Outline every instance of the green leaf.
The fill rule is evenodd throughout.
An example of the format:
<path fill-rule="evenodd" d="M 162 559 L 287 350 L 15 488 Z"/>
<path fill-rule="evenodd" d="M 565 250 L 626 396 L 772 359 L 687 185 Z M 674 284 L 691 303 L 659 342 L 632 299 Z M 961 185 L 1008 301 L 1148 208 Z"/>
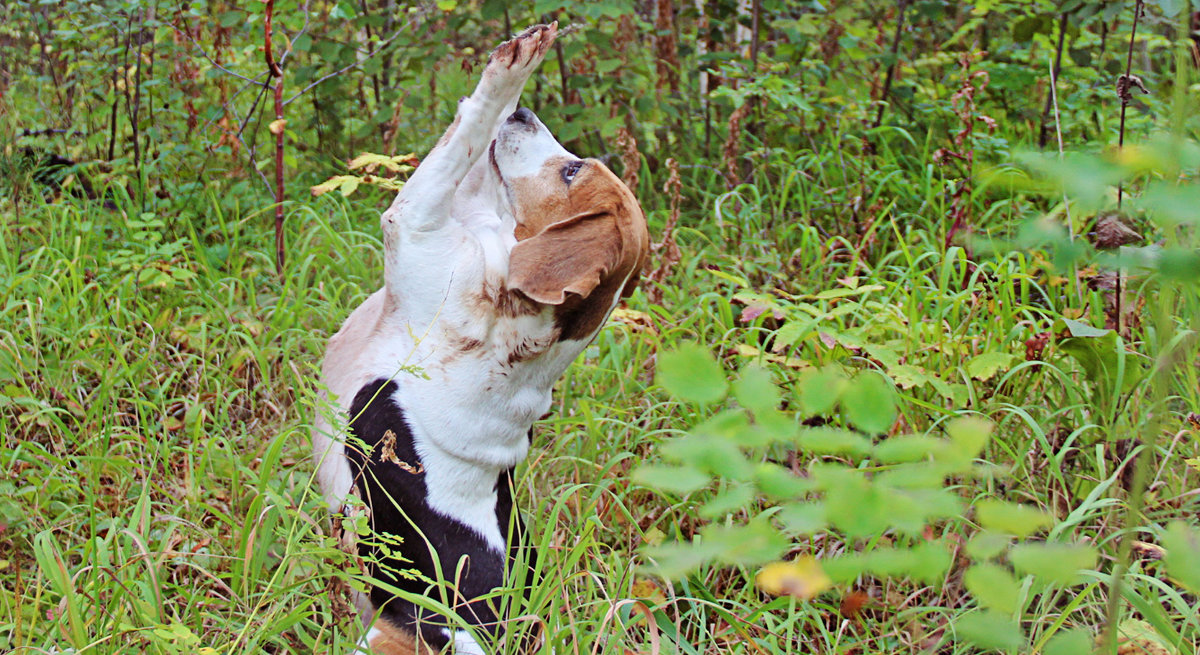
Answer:
<path fill-rule="evenodd" d="M 992 610 L 979 611 L 961 617 L 954 623 L 956 638 L 966 641 L 986 650 L 1016 651 L 1025 644 L 1025 639 L 1020 627 L 1008 617 Z"/>
<path fill-rule="evenodd" d="M 982 560 L 994 558 L 1005 552 L 1012 540 L 1009 535 L 991 532 L 985 530 L 976 534 L 967 542 L 966 551 L 971 557 L 977 560 Z"/>
<path fill-rule="evenodd" d="M 673 395 L 683 400 L 705 404 L 715 403 L 723 399 L 728 389 L 724 371 L 708 350 L 694 343 L 683 343 L 675 350 L 661 353 L 659 357 L 657 376 L 658 382 Z"/>
<path fill-rule="evenodd" d="M 954 419 L 947 424 L 945 429 L 950 438 L 951 445 L 942 454 L 938 459 L 957 466 L 969 465 L 981 453 L 989 438 L 993 428 L 992 423 L 980 417 L 974 416 L 962 416 Z"/>
<path fill-rule="evenodd" d="M 851 423 L 866 432 L 875 434 L 886 433 L 895 421 L 897 415 L 894 391 L 881 375 L 867 372 L 857 376 L 841 396 L 842 407 Z"/>
<path fill-rule="evenodd" d="M 1137 355 L 1127 352 L 1115 332 L 1111 330 L 1098 330 L 1088 325 L 1067 319 L 1059 319 L 1055 324 L 1053 331 L 1059 334 L 1064 328 L 1073 336 L 1059 340 L 1057 348 L 1077 361 L 1092 382 L 1109 385 L 1119 384 L 1122 391 L 1130 391 L 1145 376 L 1145 364 Z"/>
<path fill-rule="evenodd" d="M 666 442 L 662 449 L 664 456 L 696 468 L 707 473 L 728 479 L 739 480 L 747 480 L 753 476 L 754 469 L 745 456 L 735 444 L 728 440 L 718 436 L 699 434 L 692 434 Z"/>
<path fill-rule="evenodd" d="M 707 486 L 711 480 L 710 476 L 690 466 L 676 466 L 648 464 L 639 467 L 632 472 L 631 478 L 634 482 L 680 495 L 686 495 Z"/>
<path fill-rule="evenodd" d="M 759 490 L 770 499 L 779 500 L 795 499 L 814 490 L 814 484 L 807 479 L 799 477 L 778 464 L 767 462 L 758 465 L 756 469 L 754 479 Z"/>
<path fill-rule="evenodd" d="M 1079 570 L 1094 569 L 1097 557 L 1095 549 L 1089 546 L 1048 542 L 1046 543 L 1027 543 L 1018 545 L 1012 548 L 1009 554 L 1009 558 L 1015 569 L 1023 573 L 1030 574 L 1044 581 L 1066 585 L 1076 584 L 1080 579 Z"/>
<path fill-rule="evenodd" d="M 1054 518 L 1041 510 L 1027 505 L 1023 505 L 992 499 L 980 500 L 976 507 L 977 517 L 982 525 L 989 530 L 1013 535 L 1019 538 L 1023 538 L 1054 525 Z"/>
<path fill-rule="evenodd" d="M 993 377 L 996 373 L 1009 367 L 1015 358 L 1011 353 L 989 352 L 978 355 L 967 362 L 966 367 L 967 372 L 972 378 L 985 381 Z"/>
<path fill-rule="evenodd" d="M 760 366 L 748 365 L 741 370 L 739 377 L 733 385 L 734 396 L 741 405 L 757 414 L 764 413 L 774 410 L 780 405 L 780 393 L 769 372 Z"/>
<path fill-rule="evenodd" d="M 1111 332 L 1112 330 L 1096 328 L 1086 323 L 1067 318 L 1060 318 L 1055 322 L 1054 331 L 1059 333 L 1064 329 L 1073 337 L 1079 337 L 1083 338 L 1094 337 L 1101 337 Z"/>
<path fill-rule="evenodd" d="M 924 435 L 904 435 L 886 439 L 874 447 L 873 459 L 886 463 L 907 463 L 925 460 L 936 453 L 945 448 L 946 443 L 942 440 Z"/>
<path fill-rule="evenodd" d="M 932 583 L 942 578 L 949 569 L 951 562 L 951 555 L 944 545 L 934 542 L 924 542 L 912 548 L 882 548 L 865 553 L 864 570 L 878 576 L 889 577 L 908 577 L 924 583 Z"/>
<path fill-rule="evenodd" d="M 821 455 L 850 455 L 861 456 L 870 452 L 871 446 L 869 440 L 852 431 L 829 427 L 802 428 L 797 438 L 797 443 L 803 451 Z"/>
<path fill-rule="evenodd" d="M 825 530 L 828 523 L 826 507 L 824 503 L 812 502 L 785 504 L 775 516 L 787 529 L 796 534 L 805 535 L 811 535 Z"/>
<path fill-rule="evenodd" d="M 829 367 L 810 374 L 802 379 L 797 386 L 799 404 L 806 416 L 824 415 L 832 411 L 836 404 L 843 390 L 848 384 L 844 375 L 837 369 Z"/>
<path fill-rule="evenodd" d="M 717 495 L 698 509 L 699 516 L 709 520 L 714 520 L 751 506 L 754 501 L 754 488 L 747 484 L 736 484 Z"/>
<path fill-rule="evenodd" d="M 1010 616 L 1017 608 L 1020 591 L 1020 586 L 1009 571 L 1003 567 L 990 563 L 979 563 L 970 567 L 964 577 L 965 586 L 976 599 L 981 606 Z"/>
<path fill-rule="evenodd" d="M 1085 628 L 1075 628 L 1064 632 L 1058 633 L 1048 642 L 1044 651 L 1045 655 L 1093 655 L 1094 640 L 1091 631 Z"/>
<path fill-rule="evenodd" d="M 1173 521 L 1168 526 L 1161 543 L 1167 551 L 1164 559 L 1168 574 L 1193 593 L 1200 593 L 1200 531 L 1190 528 L 1181 521 Z"/>

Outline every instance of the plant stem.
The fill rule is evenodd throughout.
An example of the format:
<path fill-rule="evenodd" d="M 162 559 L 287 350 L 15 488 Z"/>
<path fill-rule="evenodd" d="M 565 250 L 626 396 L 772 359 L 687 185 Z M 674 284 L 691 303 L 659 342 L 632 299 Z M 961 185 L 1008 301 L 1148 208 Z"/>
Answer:
<path fill-rule="evenodd" d="M 1054 84 L 1060 74 L 1062 57 L 1068 20 L 1068 12 L 1063 12 L 1060 17 L 1055 59 L 1053 67 L 1051 84 Z M 1051 88 L 1047 95 L 1041 121 L 1038 144 L 1039 148 L 1045 148 L 1047 143 L 1049 130 L 1048 121 L 1055 89 Z"/>
<path fill-rule="evenodd" d="M 887 100 L 894 77 L 894 73 L 898 62 L 898 52 L 903 28 L 905 11 L 911 0 L 899 0 L 897 20 L 891 50 L 891 60 L 886 73 L 883 88 L 879 100 L 879 105 L 876 118 L 873 127 L 881 126 Z"/>
<path fill-rule="evenodd" d="M 283 73 L 273 55 L 272 48 L 272 25 L 274 0 L 266 0 L 264 31 L 264 49 L 266 62 L 269 72 L 276 80 L 274 88 L 274 99 L 275 119 L 270 130 L 275 134 L 275 237 L 276 271 L 281 278 L 283 273 L 284 259 L 283 208 L 282 204 L 284 197 L 284 168 L 283 164 L 285 131 L 283 121 Z"/>
<path fill-rule="evenodd" d="M 1132 541 L 1128 534 L 1123 536 L 1118 547 L 1117 562 L 1113 570 L 1109 588 L 1106 610 L 1106 625 L 1102 635 L 1103 648 L 1113 655 L 1117 653 L 1117 641 L 1116 629 L 1121 603 L 1121 589 L 1131 553 Z M 1153 444 L 1157 436 L 1161 413 L 1154 407 L 1146 434 L 1150 435 L 1150 441 L 1134 463 L 1134 475 L 1129 494 L 1129 505 L 1124 524 L 1128 530 L 1130 524 L 1139 521 L 1144 501 L 1143 497 L 1147 482 L 1148 462 L 1153 455 Z M 1121 99 L 1121 109 L 1119 131 L 1119 150 L 1123 148 L 1125 128 L 1126 112 L 1130 97 L 1129 84 L 1134 46 L 1138 22 L 1143 6 L 1143 0 L 1137 0 L 1129 41 L 1124 84 L 1119 83 L 1118 88 Z M 1118 268 L 1115 292 L 1118 337 L 1121 333 L 1122 313 L 1122 273 Z M 1163 386 L 1159 378 L 1164 374 L 1160 369 L 1156 374 L 1153 382 L 1156 399 L 1161 401 L 1157 393 Z M 1118 183 L 1118 210 L 1122 207 L 1123 183 Z M 1166 342 L 1160 339 L 1160 347 L 1166 347 Z M 1167 323 L 1159 326 L 1165 328 Z"/>

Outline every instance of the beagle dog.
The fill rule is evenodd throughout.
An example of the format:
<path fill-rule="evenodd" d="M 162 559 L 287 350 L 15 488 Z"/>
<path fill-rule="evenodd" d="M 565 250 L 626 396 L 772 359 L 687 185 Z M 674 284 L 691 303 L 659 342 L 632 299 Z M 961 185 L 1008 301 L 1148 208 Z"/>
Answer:
<path fill-rule="evenodd" d="M 329 342 L 322 372 L 328 414 L 315 419 L 313 445 L 319 483 L 339 525 L 344 508 L 364 508 L 371 528 L 355 545 L 376 584 L 356 600 L 367 631 L 359 649 L 376 653 L 434 653 L 453 645 L 457 653 L 484 654 L 484 649 L 462 626 L 464 622 L 496 637 L 501 622 L 493 603 L 481 598 L 517 575 L 510 568 L 522 533 L 512 500 L 512 471 L 529 451 L 533 422 L 549 410 L 553 384 L 595 336 L 616 304 L 635 287 L 649 247 L 645 217 L 631 191 L 601 161 L 579 158 L 564 149 L 531 111 L 516 106 L 523 87 L 556 37 L 557 23 L 533 27 L 495 48 L 473 94 L 460 100 L 454 121 L 381 217 L 385 258 L 384 285 L 355 310 Z M 439 612 L 395 594 L 397 589 L 437 601 Z"/>

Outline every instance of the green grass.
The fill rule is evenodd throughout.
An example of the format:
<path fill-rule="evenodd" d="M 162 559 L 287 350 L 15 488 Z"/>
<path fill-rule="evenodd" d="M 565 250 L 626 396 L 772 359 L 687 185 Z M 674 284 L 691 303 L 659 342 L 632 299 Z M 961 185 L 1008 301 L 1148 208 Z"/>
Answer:
<path fill-rule="evenodd" d="M 333 579 L 361 586 L 327 536 L 327 516 L 313 488 L 307 440 L 322 344 L 344 316 L 378 284 L 380 264 L 375 208 L 322 199 L 289 207 L 289 270 L 282 283 L 272 274 L 264 213 L 229 214 L 210 196 L 201 227 L 144 226 L 117 213 L 64 202 L 24 207 L 19 226 L 1 239 L 3 415 L 0 631 L 3 647 L 20 652 L 198 652 L 345 652 L 358 632 L 330 589 Z M 730 250 L 714 225 L 713 196 L 685 214 L 684 257 L 658 306 L 637 293 L 628 307 L 645 315 L 637 325 L 613 321 L 560 383 L 551 417 L 538 425 L 531 461 L 520 469 L 518 497 L 539 548 L 541 579 L 525 605 L 517 592 L 498 592 L 498 602 L 518 604 L 513 626 L 544 630 L 556 653 L 666 652 L 733 653 L 975 652 L 955 638 L 954 620 L 974 606 L 956 569 L 938 585 L 864 577 L 855 585 L 871 598 L 854 622 L 840 618 L 841 587 L 808 602 L 763 596 L 753 584 L 754 569 L 706 564 L 693 575 L 671 581 L 654 576 L 640 550 L 645 544 L 690 537 L 705 523 L 748 520 L 754 506 L 707 518 L 698 513 L 709 491 L 676 498 L 633 483 L 630 471 L 659 457 L 657 447 L 700 421 L 695 409 L 670 398 L 653 382 L 656 353 L 684 341 L 704 342 L 734 370 L 753 360 L 767 366 L 788 392 L 810 367 L 835 363 L 887 372 L 900 383 L 901 432 L 926 433 L 963 409 L 991 417 L 998 431 L 985 455 L 990 473 L 956 483 L 963 500 L 1000 497 L 1041 507 L 1056 518 L 1055 536 L 1091 542 L 1112 558 L 1127 504 L 1120 468 L 1132 454 L 1127 439 L 1146 427 L 1149 406 L 1164 408 L 1163 440 L 1149 439 L 1151 485 L 1137 538 L 1154 543 L 1168 519 L 1197 516 L 1196 441 L 1177 418 L 1200 400 L 1191 364 L 1179 367 L 1157 402 L 1147 382 L 1104 400 L 1067 357 L 1025 364 L 1023 341 L 1048 327 L 1076 291 L 1052 286 L 1044 263 L 1022 252 L 968 261 L 962 249 L 941 250 L 936 228 L 881 217 L 868 227 L 892 244 L 887 253 L 867 258 L 843 237 L 826 237 L 801 221 L 783 230 L 738 219 L 746 235 Z M 1038 644 L 1067 627 L 1103 625 L 1109 566 L 1104 564 L 1087 585 L 1022 591 L 1023 628 Z M 1187 645 L 1197 641 L 1196 599 L 1176 589 L 1155 562 L 1138 562 L 1125 582 L 1129 611 Z M 884 546 L 891 538 L 849 542 L 831 533 L 795 543 L 796 550 L 821 556 Z M 778 193 L 738 192 L 739 215 L 770 220 Z M 977 529 L 969 516 L 933 527 L 946 544 L 961 543 Z M 983 352 L 1012 355 L 998 370 L 972 375 L 967 363 Z M 1195 361 L 1196 342 L 1189 339 L 1177 361 Z M 741 316 L 746 303 L 768 308 L 755 319 Z M 165 235 L 159 243 L 145 237 L 147 228 Z M 776 346 L 791 323 L 788 348 Z M 798 464 L 821 459 L 798 452 Z"/>

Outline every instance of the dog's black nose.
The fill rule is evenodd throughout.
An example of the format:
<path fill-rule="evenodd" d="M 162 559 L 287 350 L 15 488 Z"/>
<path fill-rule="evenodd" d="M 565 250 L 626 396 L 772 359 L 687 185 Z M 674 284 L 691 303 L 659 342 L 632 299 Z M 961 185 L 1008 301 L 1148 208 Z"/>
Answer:
<path fill-rule="evenodd" d="M 508 119 L 508 122 L 520 123 L 526 125 L 533 125 L 536 117 L 529 109 L 522 107 L 516 110 Z"/>

